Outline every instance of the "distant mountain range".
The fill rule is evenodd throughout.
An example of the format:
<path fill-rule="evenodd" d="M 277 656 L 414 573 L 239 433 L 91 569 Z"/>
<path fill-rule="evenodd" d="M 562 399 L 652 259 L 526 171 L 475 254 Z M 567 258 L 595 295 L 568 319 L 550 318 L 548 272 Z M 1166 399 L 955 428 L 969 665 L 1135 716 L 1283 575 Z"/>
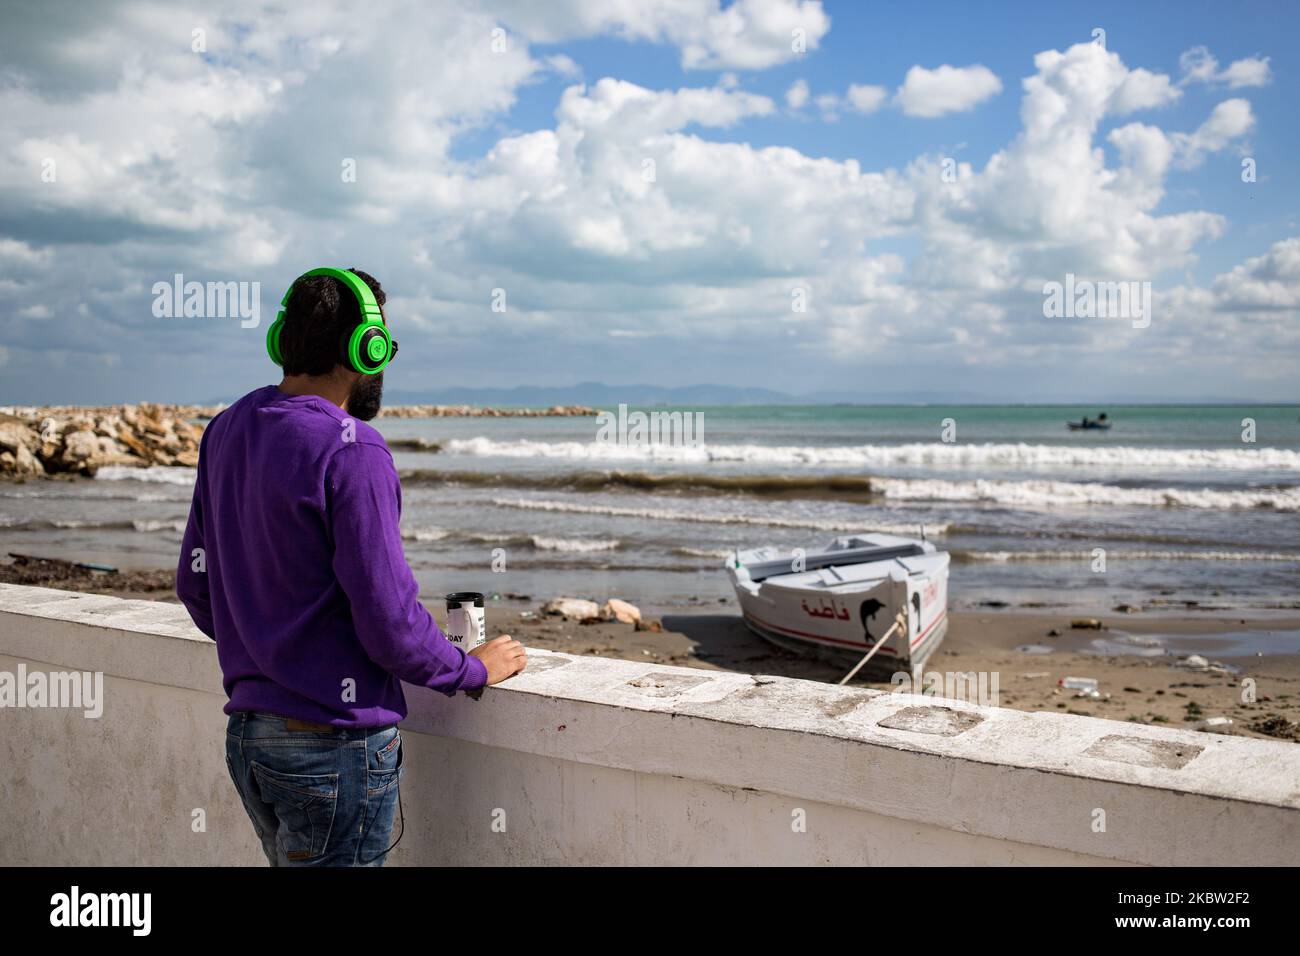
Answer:
<path fill-rule="evenodd" d="M 613 407 L 620 403 L 636 406 L 670 405 L 681 406 L 820 404 L 888 402 L 893 403 L 919 403 L 936 402 L 959 403 L 976 401 L 974 396 L 949 393 L 923 392 L 874 397 L 842 392 L 821 392 L 798 396 L 766 388 L 717 385 L 699 385 L 676 387 L 641 384 L 615 386 L 596 382 L 587 382 L 569 386 L 516 386 L 508 388 L 450 388 L 428 391 L 386 390 L 385 404 L 461 404 L 505 406 L 578 405 Z"/>
<path fill-rule="evenodd" d="M 750 405 L 1055 405 L 1103 408 L 1127 405 L 1274 405 L 1295 403 L 1214 395 L 1175 399 L 1131 393 L 1110 394 L 1105 396 L 1041 395 L 1034 400 L 993 398 L 968 391 L 917 390 L 869 393 L 827 389 L 798 396 L 767 388 L 704 384 L 675 387 L 647 384 L 613 385 L 597 382 L 586 382 L 568 386 L 544 386 L 522 385 L 505 388 L 452 387 L 430 390 L 388 388 L 383 397 L 387 406 L 422 404 L 533 407 L 559 405 L 583 405 L 613 410 L 619 403 L 641 407 L 661 405 L 684 407 Z M 227 395 L 192 404 L 228 404 L 240 396 Z M 139 401 L 138 396 L 118 401 Z"/>
<path fill-rule="evenodd" d="M 611 385 L 597 382 L 586 382 L 570 386 L 515 386 L 507 388 L 483 388 L 453 387 L 429 391 L 392 389 L 385 392 L 385 404 L 462 404 L 500 406 L 586 405 L 611 409 L 621 402 L 633 406 L 670 405 L 674 406 L 884 404 L 926 404 L 949 405 L 982 404 L 1088 405 L 1163 404 L 1266 404 L 1236 397 L 1215 396 L 1171 401 L 1156 397 L 1124 394 L 1096 397 L 1044 396 L 1037 402 L 1001 402 L 969 392 L 923 390 L 868 394 L 840 390 L 794 395 L 766 388 L 705 385 L 670 387 L 649 384 Z"/>

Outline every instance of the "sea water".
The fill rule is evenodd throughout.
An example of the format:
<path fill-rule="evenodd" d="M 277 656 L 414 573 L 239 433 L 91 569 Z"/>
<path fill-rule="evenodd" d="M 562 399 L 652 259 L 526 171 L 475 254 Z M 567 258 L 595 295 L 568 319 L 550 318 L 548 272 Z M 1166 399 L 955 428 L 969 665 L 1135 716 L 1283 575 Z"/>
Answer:
<path fill-rule="evenodd" d="M 879 530 L 926 537 L 953 556 L 949 596 L 953 606 L 1105 608 L 1121 603 L 1174 608 L 1228 608 L 1279 612 L 1300 607 L 1300 408 L 1293 406 L 716 406 L 680 410 L 702 418 L 704 442 L 601 442 L 597 418 L 380 418 L 374 423 L 390 442 L 403 483 L 403 530 L 407 555 L 429 600 L 462 588 L 537 601 L 555 596 L 620 597 L 650 606 L 722 604 L 731 594 L 721 567 L 730 550 L 764 546 L 815 548 L 840 533 Z M 5 550 L 136 567 L 174 565 L 191 494 L 192 470 L 109 468 L 94 480 L 0 485 L 0 540 Z M 1065 422 L 1105 411 L 1114 425 L 1109 431 L 1069 432 Z"/>

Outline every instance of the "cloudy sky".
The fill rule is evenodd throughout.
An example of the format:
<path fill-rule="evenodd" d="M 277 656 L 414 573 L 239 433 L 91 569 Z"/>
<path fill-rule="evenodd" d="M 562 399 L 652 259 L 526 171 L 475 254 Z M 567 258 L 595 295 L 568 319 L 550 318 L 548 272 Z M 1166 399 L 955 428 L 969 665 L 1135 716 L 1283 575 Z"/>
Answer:
<path fill-rule="evenodd" d="M 1300 123 L 1296 114 L 1300 12 L 1292 3 L 868 4 L 790 0 L 579 0 L 484 3 L 249 3 L 31 3 L 8 10 L 0 47 L 0 403 L 228 398 L 277 379 L 261 343 L 285 287 L 305 269 L 327 264 L 365 268 L 382 281 L 401 355 L 388 376 L 390 390 L 582 382 L 758 385 L 800 395 L 827 389 L 876 397 L 923 391 L 979 400 L 1300 398 Z M 1044 317 L 1044 283 L 1151 282 L 1152 319 Z M 186 282 L 260 283 L 260 325 L 232 316 L 159 315 L 156 289 L 180 273 Z"/>

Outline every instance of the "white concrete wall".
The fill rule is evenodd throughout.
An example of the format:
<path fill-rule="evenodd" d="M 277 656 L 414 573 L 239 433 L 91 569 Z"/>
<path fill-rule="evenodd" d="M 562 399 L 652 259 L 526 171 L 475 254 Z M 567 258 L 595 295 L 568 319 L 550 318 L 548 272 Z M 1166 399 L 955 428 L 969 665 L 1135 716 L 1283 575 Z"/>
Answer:
<path fill-rule="evenodd" d="M 1294 864 L 1300 860 L 1300 747 L 1290 743 L 1224 737 L 1059 714 L 1034 714 L 819 684 L 533 651 L 529 671 L 475 701 L 408 687 L 403 798 L 407 830 L 390 864 L 559 863 L 911 864 L 976 863 Z M 0 584 L 0 671 L 104 671 L 106 703 L 100 719 L 55 709 L 0 709 L 0 864 L 261 864 L 263 860 L 223 764 L 224 702 L 214 645 L 196 631 L 178 606 Z M 193 809 L 206 810 L 207 832 L 191 832 Z M 1098 810 L 1105 813 L 1105 832 L 1095 830 Z M 798 816 L 806 818 L 806 833 L 791 827 Z"/>

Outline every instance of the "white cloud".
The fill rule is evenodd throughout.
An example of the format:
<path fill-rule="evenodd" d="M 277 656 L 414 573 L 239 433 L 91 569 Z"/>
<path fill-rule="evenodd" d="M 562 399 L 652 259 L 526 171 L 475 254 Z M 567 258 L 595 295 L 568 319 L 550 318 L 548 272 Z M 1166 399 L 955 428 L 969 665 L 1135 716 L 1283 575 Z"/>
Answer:
<path fill-rule="evenodd" d="M 690 124 L 718 127 L 731 126 L 745 117 L 770 114 L 776 109 L 770 98 L 741 91 L 716 88 L 688 88 L 675 91 L 656 92 L 626 81 L 603 78 L 589 92 L 582 85 L 565 89 L 557 114 L 561 121 L 587 127 L 598 127 L 606 130 L 617 127 L 643 135 L 681 129 Z"/>
<path fill-rule="evenodd" d="M 1220 151 L 1234 140 L 1243 136 L 1254 127 L 1254 119 L 1250 103 L 1246 100 L 1237 98 L 1219 103 L 1208 118 L 1191 134 L 1176 133 L 1171 136 L 1180 162 L 1185 167 L 1193 167 L 1200 164 L 1207 153 Z"/>
<path fill-rule="evenodd" d="M 555 73 L 567 79 L 579 79 L 583 72 L 576 62 L 566 55 L 556 54 L 546 58 L 547 66 Z"/>
<path fill-rule="evenodd" d="M 651 4 L 632 0 L 557 0 L 543 4 L 529 0 L 492 4 L 501 19 L 532 41 L 551 42 L 610 33 L 629 39 L 672 43 L 680 48 L 682 65 L 687 69 L 763 69 L 798 58 L 796 39 L 801 39 L 804 52 L 814 52 L 831 26 L 820 0 L 736 0 L 724 8 L 718 0 L 660 0 Z"/>
<path fill-rule="evenodd" d="M 1222 71 L 1218 70 L 1218 61 L 1205 46 L 1196 46 L 1182 53 L 1179 62 L 1184 84 L 1199 82 L 1210 84 L 1225 84 L 1232 89 L 1265 86 L 1272 81 L 1270 58 L 1257 56 L 1245 58 L 1235 61 Z"/>
<path fill-rule="evenodd" d="M 1025 79 L 1021 113 L 1023 129 L 1019 136 L 990 159 L 984 170 L 945 184 L 931 164 L 922 163 L 913 171 L 937 250 L 957 249 L 963 261 L 944 253 L 939 261 L 961 273 L 972 255 L 971 244 L 990 243 L 1000 251 L 984 258 L 995 266 L 986 275 L 1001 276 L 1007 289 L 1067 272 L 1148 279 L 1166 269 L 1187 264 L 1196 242 L 1220 234 L 1222 218 L 1210 213 L 1194 212 L 1157 216 L 1153 211 L 1164 194 L 1164 180 L 1174 147 L 1158 128 L 1131 125 L 1111 133 L 1122 160 L 1119 169 L 1108 169 L 1093 140 L 1104 117 L 1129 111 L 1134 101 L 1133 89 L 1160 89 L 1146 74 L 1127 68 L 1117 54 L 1090 43 L 1079 43 L 1065 51 L 1044 51 L 1035 58 L 1037 73 Z M 1209 135 L 1197 139 L 1198 148 L 1213 148 Z M 960 243 L 953 236 L 959 232 L 967 235 Z"/>
<path fill-rule="evenodd" d="M 54 258 L 54 252 L 50 247 L 36 248 L 26 242 L 0 236 L 0 263 L 10 270 L 19 267 L 31 267 L 49 264 Z"/>
<path fill-rule="evenodd" d="M 1180 55 L 1179 64 L 1183 77 L 1182 82 L 1212 82 L 1216 77 L 1218 66 L 1218 61 L 1205 46 L 1196 46 L 1185 51 Z"/>
<path fill-rule="evenodd" d="M 822 120 L 828 122 L 836 122 L 842 109 L 865 115 L 876 111 L 888 99 L 888 91 L 882 87 L 866 85 L 850 85 L 843 96 L 828 92 L 812 96 L 807 82 L 800 78 L 787 91 L 785 97 L 787 105 L 792 109 L 801 109 L 811 100 L 819 112 Z"/>
<path fill-rule="evenodd" d="M 854 111 L 863 114 L 868 114 L 878 110 L 888 97 L 888 92 L 884 87 L 871 85 L 856 85 L 850 85 L 845 95 L 845 100 Z"/>
<path fill-rule="evenodd" d="M 1300 238 L 1289 238 L 1275 244 L 1266 254 L 1246 260 L 1228 273 L 1218 276 L 1212 285 L 1216 310 L 1250 313 L 1300 309 Z"/>
<path fill-rule="evenodd" d="M 917 65 L 910 68 L 897 92 L 897 99 L 906 114 L 927 118 L 937 117 L 947 113 L 967 111 L 1001 91 L 1002 83 L 992 71 L 980 64 L 958 68 L 946 64 L 932 70 Z"/>
<path fill-rule="evenodd" d="M 827 122 L 834 122 L 838 120 L 842 101 L 838 95 L 831 93 L 824 93 L 815 97 L 814 102 L 821 114 L 822 119 Z"/>
<path fill-rule="evenodd" d="M 815 50 L 831 25 L 819 2 L 792 0 L 736 0 L 731 5 L 709 16 L 704 22 L 704 27 L 678 33 L 685 68 L 724 68 L 763 69 L 798 57 L 797 46 L 808 52 Z"/>
<path fill-rule="evenodd" d="M 0 235 L 0 288 L 11 302 L 40 303 L 71 322 L 88 355 L 107 353 L 146 314 L 149 283 L 179 270 L 197 278 L 261 278 L 268 289 L 307 263 L 346 258 L 383 279 L 395 314 L 415 338 L 403 369 L 438 369 L 417 347 L 471 321 L 496 373 L 536 381 L 538 350 L 550 347 L 586 356 L 612 344 L 665 352 L 654 340 L 677 339 L 683 364 L 715 344 L 730 351 L 779 333 L 791 369 L 896 356 L 952 365 L 1108 357 L 1115 369 L 1140 370 L 1154 355 L 1194 355 L 1197 335 L 1236 334 L 1223 353 L 1244 354 L 1268 341 L 1270 363 L 1294 362 L 1298 346 L 1280 335 L 1294 319 L 1294 239 L 1230 271 L 1208 288 L 1180 287 L 1161 299 L 1182 309 L 1176 329 L 1143 338 L 1106 326 L 1048 326 L 1025 319 L 1041 312 L 1041 283 L 1070 271 L 1081 277 L 1152 279 L 1195 262 L 1199 244 L 1224 232 L 1225 218 L 1206 209 L 1160 210 L 1175 170 L 1238 143 L 1254 123 L 1246 101 L 1227 100 L 1190 134 L 1162 130 L 1150 116 L 1109 130 L 1107 120 L 1167 104 L 1179 95 L 1167 77 L 1126 64 L 1091 43 L 1037 55 L 1022 88 L 1019 132 L 984 162 L 962 161 L 955 182 L 941 176 L 941 157 L 922 155 L 900 170 L 807 155 L 794 145 L 750 146 L 742 123 L 777 112 L 774 100 L 742 90 L 734 77 L 677 89 L 656 89 L 608 76 L 557 93 L 552 121 L 513 133 L 511 108 L 524 85 L 573 72 L 564 53 L 532 54 L 528 11 L 408 7 L 409 31 L 353 26 L 345 8 L 324 4 L 305 13 L 267 7 L 251 35 L 212 21 L 220 57 L 146 57 L 120 68 L 121 31 L 91 28 L 79 74 L 29 61 L 1 93 L 0 197 L 13 223 L 38 222 L 46 233 Z M 574 2 L 534 29 L 572 37 L 594 29 L 670 43 L 665 16 L 653 5 L 590 6 Z M 945 67 L 912 84 L 911 115 L 935 115 L 969 107 L 1002 87 L 996 77 L 954 94 Z M 817 96 L 802 80 L 784 91 L 786 105 L 829 113 L 881 109 L 886 92 L 867 84 Z M 235 361 L 260 370 L 258 350 L 242 339 L 197 349 L 172 327 L 147 340 L 172 354 L 204 354 L 202 373 Z M 23 354 L 16 308 L 0 312 L 0 341 Z M 672 10 L 695 25 L 719 12 L 717 3 L 683 2 Z M 491 53 L 490 30 L 502 22 L 512 25 L 507 52 Z M 39 183 L 39 157 L 59 157 L 59 183 Z M 810 313 L 791 313 L 791 288 L 810 290 Z M 508 315 L 488 312 L 489 292 L 508 290 Z M 357 182 L 340 183 L 339 159 L 356 158 Z M 336 121 L 340 114 L 365 116 L 366 136 Z M 138 41 L 148 51 L 172 41 L 149 34 Z M 69 260 L 78 268 L 53 280 L 54 267 Z M 759 18 L 761 4 L 746 4 L 742 16 Z M 165 19 L 161 34 L 184 25 Z"/>
<path fill-rule="evenodd" d="M 1271 82 L 1271 73 L 1269 65 L 1269 58 L 1246 58 L 1233 63 L 1221 73 L 1221 78 L 1231 88 L 1254 87 L 1266 85 Z"/>
<path fill-rule="evenodd" d="M 1142 68 L 1136 68 L 1129 71 L 1120 84 L 1112 93 L 1109 109 L 1117 114 L 1122 115 L 1141 110 L 1156 108 L 1168 105 L 1178 99 L 1181 94 L 1167 75 L 1153 73 Z"/>

